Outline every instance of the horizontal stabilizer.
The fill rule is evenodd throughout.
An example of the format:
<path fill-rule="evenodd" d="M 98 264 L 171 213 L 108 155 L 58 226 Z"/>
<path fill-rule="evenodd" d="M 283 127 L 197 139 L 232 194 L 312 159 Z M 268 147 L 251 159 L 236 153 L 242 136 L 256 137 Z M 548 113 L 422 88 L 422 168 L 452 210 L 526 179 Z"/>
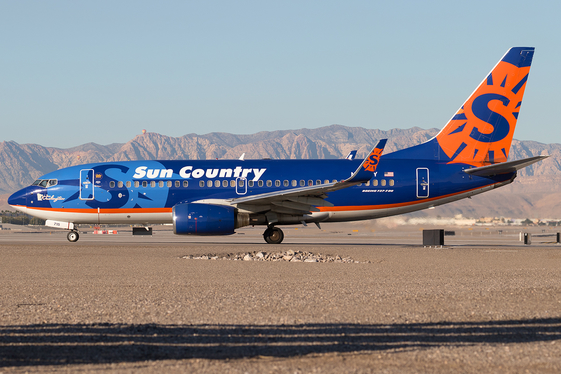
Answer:
<path fill-rule="evenodd" d="M 348 154 L 345 158 L 348 160 L 354 160 L 355 157 L 357 153 L 357 150 L 352 150 L 352 151 L 348 153 Z"/>
<path fill-rule="evenodd" d="M 464 170 L 465 173 L 472 175 L 486 177 L 502 174 L 511 173 L 537 162 L 550 156 L 536 156 L 528 158 L 519 160 L 506 162 L 474 168 Z"/>

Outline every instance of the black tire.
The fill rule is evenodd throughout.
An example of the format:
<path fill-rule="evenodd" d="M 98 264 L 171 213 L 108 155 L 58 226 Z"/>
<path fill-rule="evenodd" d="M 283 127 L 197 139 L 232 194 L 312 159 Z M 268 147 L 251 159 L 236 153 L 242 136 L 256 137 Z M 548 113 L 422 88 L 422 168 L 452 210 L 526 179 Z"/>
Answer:
<path fill-rule="evenodd" d="M 67 238 L 69 242 L 77 242 L 79 239 L 79 233 L 76 231 L 71 231 L 67 234 Z"/>
<path fill-rule="evenodd" d="M 263 236 L 265 240 L 268 244 L 279 244 L 283 241 L 284 237 L 284 233 L 281 229 L 276 227 L 271 227 L 273 228 L 267 228 L 264 233 Z"/>

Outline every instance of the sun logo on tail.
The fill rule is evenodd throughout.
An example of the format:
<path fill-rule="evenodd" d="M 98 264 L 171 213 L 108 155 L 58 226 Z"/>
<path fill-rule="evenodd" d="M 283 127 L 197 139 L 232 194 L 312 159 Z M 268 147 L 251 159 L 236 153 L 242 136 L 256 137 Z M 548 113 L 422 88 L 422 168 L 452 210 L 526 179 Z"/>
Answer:
<path fill-rule="evenodd" d="M 464 163 L 475 166 L 487 165 L 507 161 L 509 151 L 521 104 L 530 67 L 529 64 L 519 67 L 505 60 L 509 55 L 507 54 L 497 65 L 436 137 L 440 146 L 449 159 L 449 163 Z M 520 60 L 524 62 L 524 52 L 533 53 L 533 51 L 521 51 Z"/>
<path fill-rule="evenodd" d="M 383 140 L 374 148 L 363 164 L 363 166 L 364 170 L 372 172 L 376 171 L 381 156 L 386 142 L 387 141 Z"/>

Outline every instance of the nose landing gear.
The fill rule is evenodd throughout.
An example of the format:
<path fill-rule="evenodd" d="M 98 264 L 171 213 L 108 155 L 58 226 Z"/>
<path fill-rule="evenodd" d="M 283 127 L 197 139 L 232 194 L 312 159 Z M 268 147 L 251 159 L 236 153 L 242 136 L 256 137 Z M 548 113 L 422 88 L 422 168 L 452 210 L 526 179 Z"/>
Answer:
<path fill-rule="evenodd" d="M 69 231 L 67 235 L 67 238 L 69 242 L 77 242 L 79 238 L 79 233 L 77 231 L 71 230 L 73 231 Z"/>
<path fill-rule="evenodd" d="M 279 244 L 283 241 L 284 237 L 284 233 L 283 232 L 280 228 L 274 227 L 273 228 L 272 226 L 267 228 L 263 234 L 264 240 L 269 244 Z"/>

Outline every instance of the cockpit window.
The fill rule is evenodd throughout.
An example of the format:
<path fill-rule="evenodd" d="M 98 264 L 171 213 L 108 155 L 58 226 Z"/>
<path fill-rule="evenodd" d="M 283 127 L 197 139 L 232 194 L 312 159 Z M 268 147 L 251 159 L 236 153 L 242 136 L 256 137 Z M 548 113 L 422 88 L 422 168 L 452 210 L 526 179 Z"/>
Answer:
<path fill-rule="evenodd" d="M 58 184 L 58 180 L 57 179 L 53 179 L 47 180 L 37 179 L 39 180 L 34 181 L 32 185 L 35 186 L 48 187 L 52 187 L 57 185 Z"/>

